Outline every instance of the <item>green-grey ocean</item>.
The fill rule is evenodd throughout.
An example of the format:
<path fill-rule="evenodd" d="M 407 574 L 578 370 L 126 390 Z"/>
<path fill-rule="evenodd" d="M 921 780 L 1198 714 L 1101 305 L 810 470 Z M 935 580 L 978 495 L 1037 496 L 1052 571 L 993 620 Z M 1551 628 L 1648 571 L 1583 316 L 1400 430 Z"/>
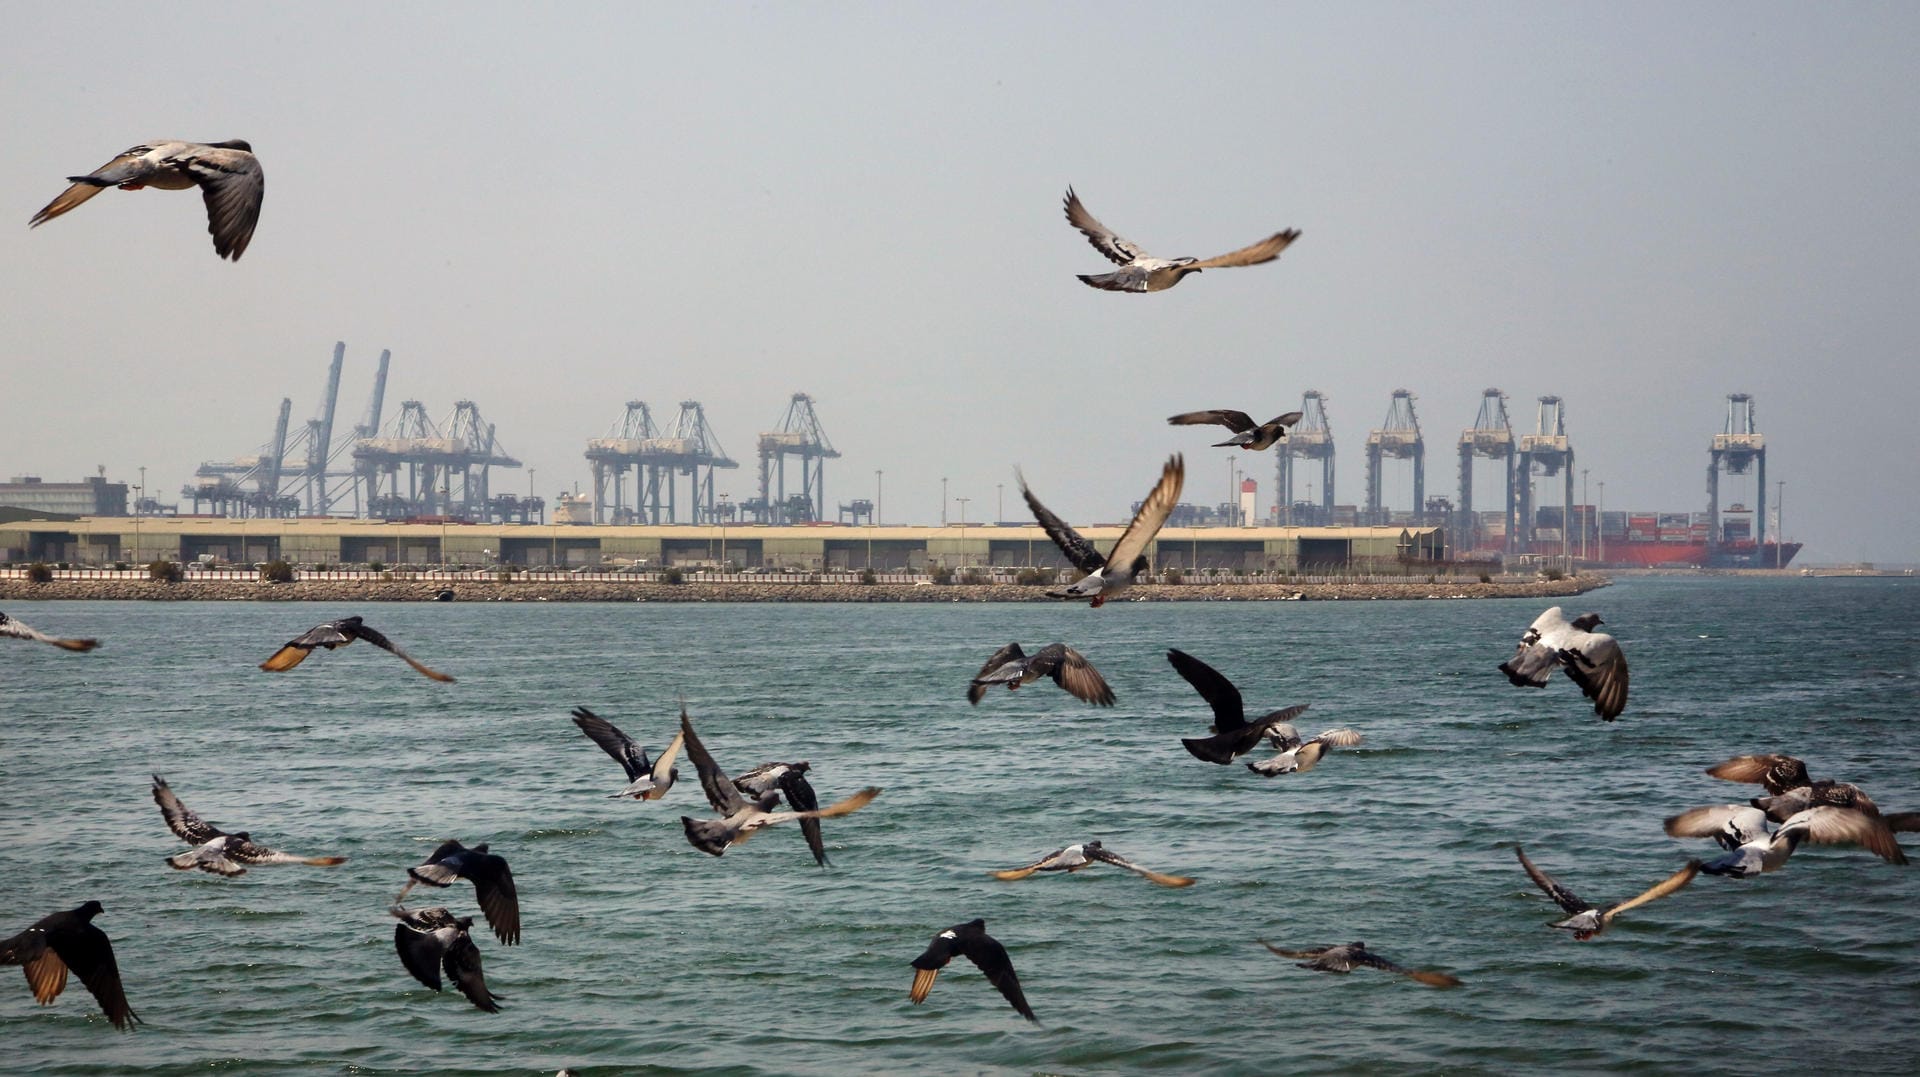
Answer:
<path fill-rule="evenodd" d="M 37 1007 L 18 972 L 0 969 L 0 1072 L 37 1074 L 536 1073 L 1063 1073 L 1676 1072 L 1744 1075 L 1779 1067 L 1909 1074 L 1920 1060 L 1920 867 L 1894 867 L 1859 849 L 1804 845 L 1782 872 L 1743 881 L 1702 876 L 1681 893 L 1626 914 L 1596 942 L 1574 942 L 1514 861 L 1514 844 L 1589 901 L 1621 900 L 1715 847 L 1663 835 L 1665 815 L 1761 792 L 1706 777 L 1702 768 L 1736 753 L 1790 751 L 1819 775 L 1859 783 L 1888 811 L 1920 811 L 1914 725 L 1920 712 L 1920 581 L 1900 579 L 1631 579 L 1565 603 L 1600 612 L 1632 663 L 1632 700 L 1619 722 L 1603 724 L 1564 676 L 1543 692 L 1513 688 L 1496 669 L 1544 601 L 1118 603 L 1113 605 L 485 604 L 17 603 L 7 611 L 50 633 L 101 637 L 92 655 L 9 641 L 0 647 L 0 938 L 49 912 L 97 898 L 141 1029 L 116 1033 L 77 979 L 52 1007 Z M 832 868 L 816 868 L 795 827 L 776 827 L 714 859 L 687 844 L 678 816 L 709 812 L 684 755 L 681 784 L 655 804 L 611 799 L 625 776 L 567 717 L 586 704 L 655 750 L 673 735 L 682 695 L 704 742 L 727 769 L 806 758 L 823 803 L 878 784 L 873 806 L 824 825 Z M 444 838 L 489 843 L 513 865 L 525 928 L 519 947 L 474 930 L 501 1013 L 416 984 L 396 958 L 387 908 L 414 865 Z M 1349 725 L 1367 738 L 1305 774 L 1271 778 L 1190 758 L 1178 738 L 1205 734 L 1209 710 L 1166 663 L 1168 646 L 1190 651 L 1237 682 L 1252 712 L 1310 702 L 1301 733 Z M 161 858 L 182 851 L 148 794 L 154 772 L 206 819 L 296 853 L 349 855 L 343 867 L 259 866 L 237 880 L 169 870 Z M 1112 710 L 1081 704 L 1047 682 L 966 705 L 967 678 L 1007 641 L 1071 643 L 1104 672 L 1119 697 Z M 1041 1026 L 1027 1025 L 964 960 L 948 968 L 923 1006 L 909 1004 L 910 961 L 937 931 L 976 916 L 1007 946 Z M 267 675 L 255 664 L 315 622 L 356 612 L 457 683 L 436 685 L 364 643 Z M 1390 958 L 1464 979 L 1450 991 L 1368 971 L 1342 977 L 1301 970 L 1261 948 L 1260 937 L 1289 947 L 1362 940 Z M 999 883 L 986 874 L 1092 837 L 1143 866 L 1200 880 L 1176 891 L 1106 868 Z M 477 915 L 471 886 L 408 897 Z"/>

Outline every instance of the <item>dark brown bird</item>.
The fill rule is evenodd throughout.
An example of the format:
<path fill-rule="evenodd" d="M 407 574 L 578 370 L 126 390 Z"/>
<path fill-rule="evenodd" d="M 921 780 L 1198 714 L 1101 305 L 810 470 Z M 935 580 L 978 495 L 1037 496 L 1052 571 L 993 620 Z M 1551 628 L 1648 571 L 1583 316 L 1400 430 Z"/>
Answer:
<path fill-rule="evenodd" d="M 115 1027 L 130 1031 L 140 1020 L 127 1002 L 109 937 L 90 922 L 104 910 L 98 901 L 89 901 L 74 909 L 50 914 L 14 937 L 0 942 L 0 965 L 21 965 L 37 1003 L 49 1006 L 64 990 L 70 970 L 80 978 Z"/>
<path fill-rule="evenodd" d="M 1364 942 L 1354 942 L 1343 945 L 1300 950 L 1282 949 L 1262 939 L 1261 944 L 1275 954 L 1283 957 L 1306 960 L 1298 962 L 1298 967 L 1312 970 L 1345 973 L 1364 967 L 1377 969 L 1405 976 L 1430 986 L 1445 988 L 1459 986 L 1462 981 L 1446 973 L 1410 969 L 1400 966 L 1369 951 Z"/>
<path fill-rule="evenodd" d="M 488 852 L 488 844 L 482 843 L 469 849 L 456 840 L 449 840 L 439 845 L 425 862 L 408 869 L 409 881 L 395 900 L 396 907 L 415 884 L 421 883 L 440 888 L 448 887 L 461 878 L 469 879 L 474 885 L 477 900 L 490 926 L 503 944 L 514 945 L 520 941 L 521 921 L 516 889 L 510 867 L 504 858 Z"/>
<path fill-rule="evenodd" d="M 964 956 L 975 964 L 1018 1012 L 1031 1022 L 1039 1023 L 1025 997 L 1005 946 L 986 933 L 983 919 L 976 919 L 945 930 L 936 935 L 925 951 L 910 963 L 915 972 L 909 996 L 912 1003 L 919 1004 L 925 1001 L 940 971 L 956 956 Z"/>
<path fill-rule="evenodd" d="M 1170 649 L 1167 654 L 1170 663 L 1206 701 L 1214 712 L 1213 736 L 1202 738 L 1183 738 L 1182 742 L 1193 756 L 1205 761 L 1225 765 L 1254 748 L 1275 726 L 1290 722 L 1310 706 L 1303 704 L 1274 711 L 1254 721 L 1246 720 L 1241 694 L 1229 680 L 1205 663 L 1177 649 Z"/>
<path fill-rule="evenodd" d="M 817 795 L 805 775 L 812 769 L 809 762 L 802 760 L 795 762 L 769 762 L 733 778 L 733 785 L 744 795 L 757 801 L 776 791 L 784 798 L 790 808 L 799 814 L 797 824 L 818 866 L 829 867 L 819 816 L 805 813 L 820 811 Z"/>
<path fill-rule="evenodd" d="M 396 906 L 388 911 L 401 922 L 396 925 L 394 940 L 397 952 L 407 970 L 420 982 L 438 992 L 443 990 L 441 974 L 442 969 L 474 1006 L 488 1012 L 498 1012 L 500 996 L 495 995 L 488 989 L 483 976 L 481 954 L 469 936 L 473 917 L 455 917 L 444 907 L 410 910 Z"/>
<path fill-rule="evenodd" d="M 352 616 L 319 625 L 290 641 L 260 665 L 261 670 L 276 672 L 289 670 L 301 664 L 316 647 L 330 650 L 362 640 L 396 655 L 417 671 L 433 680 L 452 683 L 453 677 L 430 668 L 415 659 L 379 632 L 364 624 L 360 616 Z"/>
<path fill-rule="evenodd" d="M 1689 884 L 1701 868 L 1701 862 L 1693 859 L 1686 866 L 1637 896 L 1627 900 L 1603 906 L 1595 906 L 1586 902 L 1534 865 L 1519 845 L 1515 849 L 1520 863 L 1534 883 L 1570 915 L 1567 919 L 1554 923 L 1553 927 L 1572 931 L 1577 941 L 1588 941 L 1602 933 L 1616 916 L 1628 910 L 1676 892 Z"/>
<path fill-rule="evenodd" d="M 994 653 L 980 669 L 970 683 L 967 695 L 969 703 L 977 705 L 990 687 L 1003 683 L 1011 691 L 1046 676 L 1079 700 L 1102 706 L 1113 706 L 1115 695 L 1100 673 L 1076 650 L 1062 643 L 1047 645 L 1031 655 L 1025 653 L 1018 642 L 1011 642 Z"/>
<path fill-rule="evenodd" d="M 1172 416 L 1167 420 L 1170 425 L 1221 425 L 1234 432 L 1234 436 L 1220 443 L 1214 443 L 1214 447 L 1242 447 L 1252 451 L 1263 451 L 1286 439 L 1286 429 L 1302 421 L 1303 413 L 1299 411 L 1284 413 L 1264 423 L 1256 423 L 1247 413 L 1226 409 L 1217 409 L 1184 413 Z"/>
<path fill-rule="evenodd" d="M 0 612 L 0 638 L 8 638 L 42 642 L 70 651 L 81 652 L 89 651 L 98 647 L 98 641 L 90 638 L 61 638 L 48 635 Z"/>

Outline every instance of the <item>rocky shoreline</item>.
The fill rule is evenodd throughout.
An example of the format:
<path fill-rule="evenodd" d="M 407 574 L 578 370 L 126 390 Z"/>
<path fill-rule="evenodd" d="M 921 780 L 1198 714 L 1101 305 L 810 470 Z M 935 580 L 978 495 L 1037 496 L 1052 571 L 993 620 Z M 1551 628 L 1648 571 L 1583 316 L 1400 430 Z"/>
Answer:
<path fill-rule="evenodd" d="M 44 583 L 0 579 L 0 602 L 51 600 L 375 602 L 397 601 L 710 602 L 1048 602 L 1041 586 L 1005 584 L 916 585 L 887 583 L 692 582 L 531 580 L 514 582 L 395 580 L 306 581 L 278 584 L 248 581 L 190 581 L 171 584 L 144 580 L 58 580 Z M 1130 589 L 1129 599 L 1143 601 L 1409 600 L 1574 596 L 1610 583 L 1606 576 L 1580 575 L 1558 580 L 1482 583 L 1472 580 L 1342 583 L 1211 583 L 1143 584 Z"/>

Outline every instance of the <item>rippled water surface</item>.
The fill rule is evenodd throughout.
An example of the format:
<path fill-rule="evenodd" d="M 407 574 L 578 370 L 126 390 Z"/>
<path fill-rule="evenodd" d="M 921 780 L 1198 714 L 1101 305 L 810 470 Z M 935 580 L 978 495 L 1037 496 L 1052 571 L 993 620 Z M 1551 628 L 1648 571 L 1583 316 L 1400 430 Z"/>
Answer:
<path fill-rule="evenodd" d="M 45 630 L 105 640 L 90 656 L 21 644 L 0 649 L 0 936 L 88 898 L 100 899 L 141 1031 L 116 1034 L 76 980 L 52 1008 L 36 1007 L 18 973 L 0 970 L 0 1070 L 25 1073 L 548 1073 L 567 1064 L 585 1073 L 1112 1072 L 1748 1072 L 1793 1064 L 1906 1074 L 1920 1057 L 1920 875 L 1853 849 L 1803 847 L 1784 872 L 1743 882 L 1706 877 L 1583 945 L 1545 926 L 1555 911 L 1515 866 L 1513 844 L 1596 903 L 1626 897 L 1712 847 L 1665 837 L 1664 815 L 1759 792 L 1706 778 L 1701 768 L 1731 754 L 1782 749 L 1870 790 L 1884 810 L 1920 810 L 1914 727 L 1920 702 L 1920 591 L 1911 580 L 1628 580 L 1569 604 L 1601 611 L 1633 663 L 1632 703 L 1619 723 L 1601 724 L 1564 677 L 1545 692 L 1511 688 L 1495 669 L 1542 604 L 1519 601 L 1040 605 L 371 605 L 41 603 L 8 610 Z M 867 811 L 824 824 L 833 868 L 816 869 L 795 829 L 777 827 L 715 860 L 688 846 L 677 816 L 707 811 L 692 776 L 657 804 L 605 799 L 624 779 L 566 715 L 585 703 L 652 747 L 670 738 L 681 693 L 714 756 L 735 773 L 769 759 L 809 759 L 823 801 L 883 785 Z M 491 1015 L 417 985 L 398 963 L 386 909 L 412 864 L 447 837 L 492 844 L 516 873 L 526 931 L 518 948 L 474 932 L 504 1011 Z M 1169 645 L 1191 651 L 1237 681 L 1253 711 L 1311 702 L 1301 731 L 1351 725 L 1367 738 L 1307 774 L 1270 779 L 1189 758 L 1177 739 L 1206 731 L 1208 710 L 1163 659 Z M 351 856 L 341 868 L 263 867 L 235 880 L 169 871 L 160 859 L 180 850 L 148 796 L 156 771 L 203 817 L 284 849 Z M 964 681 L 1007 640 L 1072 642 L 1103 670 L 1120 698 L 1111 711 L 1084 706 L 1045 683 L 967 707 Z M 1009 950 L 1043 1026 L 1027 1026 L 964 961 L 948 969 L 924 1006 L 908 1004 L 909 962 L 938 930 L 979 915 Z M 459 683 L 435 685 L 364 644 L 267 676 L 253 665 L 314 621 L 357 611 Z M 1466 986 L 1445 992 L 1380 974 L 1311 974 L 1265 952 L 1256 936 L 1295 946 L 1361 940 L 1405 964 L 1452 971 Z M 985 874 L 1095 836 L 1138 863 L 1201 880 L 1178 891 L 1103 869 L 1002 884 Z M 428 899 L 475 913 L 465 884 Z"/>

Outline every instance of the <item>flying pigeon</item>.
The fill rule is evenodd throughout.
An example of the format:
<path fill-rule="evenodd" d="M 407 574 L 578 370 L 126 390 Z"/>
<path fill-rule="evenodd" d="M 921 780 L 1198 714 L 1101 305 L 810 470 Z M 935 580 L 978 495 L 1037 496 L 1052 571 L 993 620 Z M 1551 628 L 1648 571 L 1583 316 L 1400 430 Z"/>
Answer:
<path fill-rule="evenodd" d="M 420 982 L 438 992 L 443 990 L 442 969 L 474 1006 L 488 1012 L 499 1012 L 498 997 L 487 988 L 482 971 L 482 958 L 469 933 L 473 917 L 456 918 L 444 907 L 409 910 L 397 905 L 388 911 L 399 920 L 394 933 L 395 948 L 405 967 Z"/>
<path fill-rule="evenodd" d="M 1061 591 L 1046 591 L 1049 597 L 1077 599 L 1091 597 L 1090 606 L 1097 607 L 1129 587 L 1150 562 L 1144 554 L 1178 502 L 1184 478 L 1184 458 L 1177 453 L 1164 464 L 1163 474 L 1106 556 L 1101 555 L 1095 546 L 1038 501 L 1017 471 L 1023 496 L 1041 527 L 1075 567 L 1088 574 Z"/>
<path fill-rule="evenodd" d="M 1537 867 L 1517 844 L 1515 850 L 1520 863 L 1534 883 L 1570 915 L 1567 919 L 1554 923 L 1553 927 L 1572 931 L 1577 941 L 1588 941 L 1602 933 L 1618 915 L 1628 910 L 1676 892 L 1689 884 L 1701 868 L 1701 863 L 1695 860 L 1639 895 L 1627 900 L 1603 906 L 1594 906 L 1584 901 Z"/>
<path fill-rule="evenodd" d="M 1083 233 L 1094 248 L 1121 268 L 1104 275 L 1078 275 L 1081 281 L 1092 287 L 1104 290 L 1128 292 L 1151 292 L 1172 288 L 1186 275 L 1210 268 L 1249 266 L 1274 261 L 1301 233 L 1296 229 L 1278 232 L 1256 243 L 1220 256 L 1204 260 L 1187 257 L 1168 259 L 1155 258 L 1133 243 L 1114 233 L 1091 215 L 1070 186 L 1063 201 L 1066 216 L 1071 225 Z"/>
<path fill-rule="evenodd" d="M 682 746 L 682 738 L 677 734 L 655 761 L 649 761 L 646 751 L 617 727 L 585 707 L 576 707 L 571 713 L 576 726 L 622 766 L 631 782 L 628 786 L 609 798 L 632 798 L 638 800 L 657 800 L 663 797 L 678 779 L 678 770 L 672 765 Z"/>
<path fill-rule="evenodd" d="M 1498 667 L 1517 686 L 1545 688 L 1555 668 L 1562 668 L 1594 703 L 1595 713 L 1604 720 L 1612 721 L 1624 710 L 1628 697 L 1629 675 L 1627 662 L 1613 636 L 1591 631 L 1603 622 L 1597 614 L 1587 613 L 1571 622 L 1565 620 L 1561 606 L 1552 607 L 1539 616 L 1523 635 L 1512 658 Z"/>
<path fill-rule="evenodd" d="M 882 790 L 877 787 L 869 787 L 826 808 L 777 812 L 772 810 L 778 802 L 779 794 L 770 789 L 749 802 L 713 759 L 691 727 L 690 719 L 683 709 L 681 727 L 686 751 L 696 767 L 702 788 L 720 819 L 697 819 L 687 816 L 681 818 L 688 840 L 695 848 L 714 856 L 722 856 L 731 845 L 747 840 L 757 830 L 788 820 L 837 817 L 853 813 L 869 804 Z M 825 859 L 822 851 L 815 859 Z"/>
<path fill-rule="evenodd" d="M 409 881 L 394 901 L 396 906 L 417 883 L 443 888 L 451 886 L 457 879 L 466 878 L 473 883 L 477 899 L 489 925 L 503 944 L 514 945 L 520 941 L 521 921 L 516 889 L 508 862 L 502 857 L 489 853 L 487 844 L 483 843 L 469 849 L 456 840 L 449 840 L 438 846 L 426 861 L 408 869 Z"/>
<path fill-rule="evenodd" d="M 15 936 L 0 942 L 0 965 L 21 965 L 37 1002 L 49 1006 L 64 990 L 70 970 L 77 975 L 100 1005 L 104 1013 L 115 1027 L 130 1031 L 140 1020 L 126 1000 L 111 943 L 106 934 L 90 922 L 104 910 L 100 902 L 91 900 L 74 909 L 50 914 Z"/>
<path fill-rule="evenodd" d="M 1299 423 L 1304 414 L 1299 411 L 1285 413 L 1259 425 L 1245 412 L 1221 409 L 1184 413 L 1172 416 L 1167 420 L 1170 425 L 1221 425 L 1234 432 L 1234 436 L 1220 443 L 1214 443 L 1214 447 L 1239 447 L 1254 451 L 1263 451 L 1286 439 L 1287 428 Z"/>
<path fill-rule="evenodd" d="M 990 657 L 971 681 L 966 695 L 970 704 L 977 704 L 985 695 L 989 687 L 1003 683 L 1011 691 L 1046 676 L 1079 700 L 1103 706 L 1112 706 L 1116 700 L 1113 692 L 1099 672 L 1076 650 L 1062 643 L 1051 644 L 1030 655 L 1025 653 L 1017 641 L 1000 648 Z"/>
<path fill-rule="evenodd" d="M 1023 993 L 1008 953 L 1002 944 L 986 933 L 983 919 L 976 919 L 945 930 L 936 935 L 925 951 L 910 963 L 915 972 L 909 996 L 913 1004 L 924 1002 L 940 971 L 956 956 L 964 956 L 974 963 L 1017 1011 L 1028 1020 L 1037 1024 L 1038 1020 Z"/>
<path fill-rule="evenodd" d="M 1902 830 L 1916 829 L 1906 823 L 1910 812 L 1898 817 L 1884 816 L 1866 792 L 1849 783 L 1810 779 L 1804 763 L 1795 757 L 1777 754 L 1737 756 L 1707 769 L 1708 775 L 1730 781 L 1761 784 L 1772 795 L 1752 799 L 1751 806 L 1764 811 L 1769 819 L 1779 823 L 1810 809 L 1808 839 L 1818 844 L 1860 844 L 1893 864 L 1908 862 L 1894 835 L 1896 821 Z"/>
<path fill-rule="evenodd" d="M 991 872 L 992 876 L 1003 881 L 1015 881 L 1026 878 L 1037 872 L 1077 872 L 1096 863 L 1106 863 L 1136 874 L 1158 885 L 1176 888 L 1190 886 L 1196 881 L 1192 878 L 1159 873 L 1142 868 L 1104 849 L 1102 842 L 1096 840 L 1065 847 L 1047 855 L 1021 868 Z"/>
<path fill-rule="evenodd" d="M 198 869 L 216 874 L 234 876 L 245 873 L 244 865 L 295 864 L 330 867 L 345 863 L 345 856 L 306 857 L 279 851 L 251 842 L 248 832 L 228 833 L 204 821 L 181 802 L 165 780 L 154 774 L 152 795 L 171 831 L 195 848 L 167 859 L 168 864 L 178 870 Z"/>
<path fill-rule="evenodd" d="M 1166 656 L 1178 673 L 1191 684 L 1213 710 L 1215 720 L 1210 729 L 1214 735 L 1203 738 L 1183 738 L 1182 742 L 1193 756 L 1205 761 L 1225 765 L 1254 748 L 1276 726 L 1289 722 L 1311 706 L 1303 704 L 1274 711 L 1250 722 L 1245 717 L 1242 698 L 1237 688 L 1224 676 L 1207 664 L 1177 649 L 1169 649 Z"/>
<path fill-rule="evenodd" d="M 1346 973 L 1363 966 L 1406 976 L 1426 985 L 1445 988 L 1459 986 L 1462 981 L 1445 973 L 1409 969 L 1398 965 L 1368 950 L 1364 942 L 1354 942 L 1343 945 L 1300 950 L 1283 949 L 1261 939 L 1261 944 L 1275 954 L 1283 957 L 1306 960 L 1298 962 L 1298 967 L 1319 971 Z"/>
<path fill-rule="evenodd" d="M 818 866 L 830 866 L 818 816 L 803 814 L 820 810 L 817 795 L 805 775 L 812 768 L 806 760 L 794 762 L 770 762 L 733 778 L 734 787 L 747 797 L 759 800 L 776 791 L 785 799 L 790 809 L 799 813 L 798 825 Z"/>
<path fill-rule="evenodd" d="M 1291 723 L 1281 722 L 1267 727 L 1267 738 L 1280 752 L 1271 758 L 1246 765 L 1249 770 L 1269 777 L 1289 773 L 1303 773 L 1312 769 L 1328 751 L 1335 747 L 1350 747 L 1362 743 L 1361 735 L 1350 729 L 1343 728 L 1324 731 L 1310 740 L 1302 740 Z"/>
<path fill-rule="evenodd" d="M 158 140 L 129 148 L 87 176 L 68 176 L 71 186 L 31 218 L 31 228 L 73 210 L 105 188 L 117 186 L 129 191 L 152 187 L 170 191 L 200 187 L 208 214 L 208 227 L 217 256 L 237 261 L 248 247 L 258 219 L 264 195 L 264 174 L 247 141 L 233 140 L 208 144 L 167 140 Z"/>
<path fill-rule="evenodd" d="M 90 651 L 98 646 L 98 641 L 90 638 L 59 638 L 42 633 L 23 623 L 0 612 L 0 638 L 8 638 L 44 642 L 66 650 L 80 652 Z"/>
<path fill-rule="evenodd" d="M 352 616 L 319 625 L 287 643 L 259 666 L 262 670 L 276 672 L 289 670 L 300 664 L 317 647 L 329 650 L 348 645 L 357 639 L 362 639 L 399 657 L 416 670 L 433 680 L 452 683 L 453 677 L 430 668 L 416 660 L 381 633 L 364 624 L 360 616 Z"/>

